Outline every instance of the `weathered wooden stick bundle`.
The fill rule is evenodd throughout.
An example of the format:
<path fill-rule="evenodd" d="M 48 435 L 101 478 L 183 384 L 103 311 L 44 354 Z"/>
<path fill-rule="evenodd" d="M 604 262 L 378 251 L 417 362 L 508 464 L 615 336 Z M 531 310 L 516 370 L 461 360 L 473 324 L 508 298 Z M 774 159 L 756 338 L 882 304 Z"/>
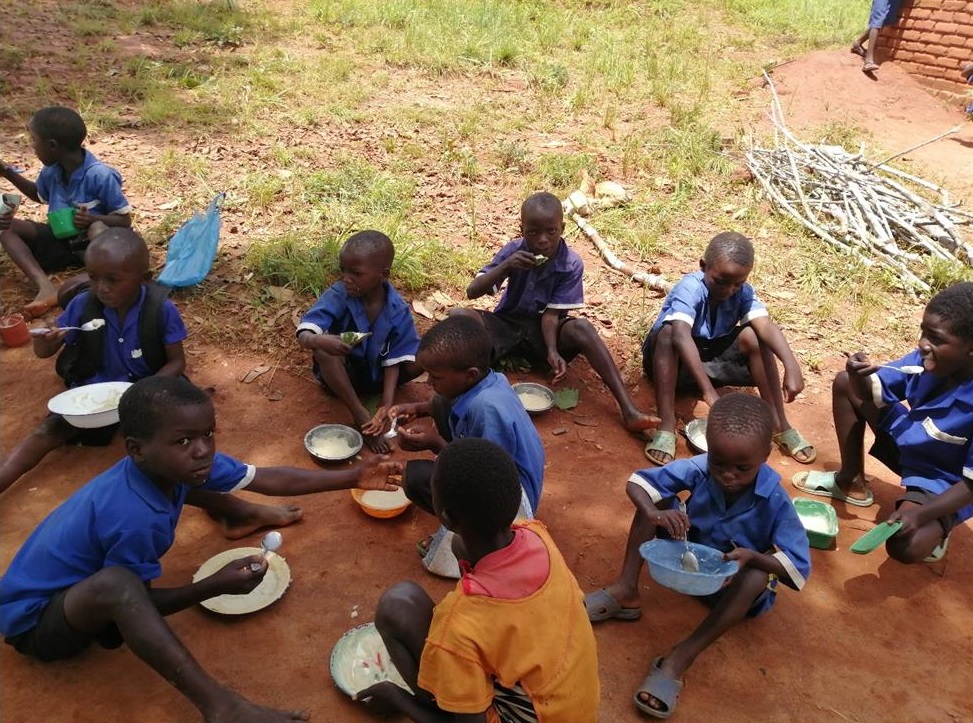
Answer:
<path fill-rule="evenodd" d="M 770 78 L 764 74 L 773 96 L 770 116 L 775 128 L 775 147 L 770 149 L 752 147 L 746 154 L 747 165 L 776 209 L 791 217 L 835 248 L 860 258 L 866 265 L 880 264 L 890 268 L 906 287 L 914 291 L 929 291 L 929 285 L 920 277 L 924 260 L 929 257 L 973 267 L 973 247 L 965 241 L 958 227 L 971 222 L 973 215 L 952 202 L 945 190 L 925 180 L 880 163 L 870 164 L 861 153 L 853 154 L 839 146 L 805 144 L 798 140 L 786 127 L 776 91 Z M 933 201 L 908 187 L 905 182 L 939 195 L 938 201 Z M 935 140 L 957 131 L 958 127 L 938 136 Z"/>

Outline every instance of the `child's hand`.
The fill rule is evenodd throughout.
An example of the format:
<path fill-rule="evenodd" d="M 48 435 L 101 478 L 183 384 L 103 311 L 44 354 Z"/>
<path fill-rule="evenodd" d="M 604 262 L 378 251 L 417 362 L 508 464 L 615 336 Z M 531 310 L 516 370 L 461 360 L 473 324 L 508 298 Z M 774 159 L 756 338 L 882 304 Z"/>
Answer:
<path fill-rule="evenodd" d="M 329 334 L 319 334 L 314 337 L 312 341 L 312 347 L 320 350 L 332 356 L 347 356 L 352 351 L 352 347 L 348 344 L 341 340 L 340 336 Z"/>
<path fill-rule="evenodd" d="M 789 374 L 785 369 L 782 382 L 782 389 L 784 401 L 789 403 L 793 401 L 803 390 L 805 386 L 803 377 L 799 371 L 795 374 Z"/>
<path fill-rule="evenodd" d="M 406 450 L 413 451 L 431 450 L 437 451 L 446 443 L 439 434 L 437 430 L 434 425 L 430 426 L 408 427 L 399 427 L 398 432 L 399 443 L 401 448 Z"/>
<path fill-rule="evenodd" d="M 548 351 L 547 362 L 553 372 L 552 383 L 556 383 L 562 380 L 567 371 L 567 363 L 563 358 L 556 350 Z"/>
<path fill-rule="evenodd" d="M 894 536 L 908 536 L 913 534 L 926 523 L 920 517 L 922 510 L 922 505 L 903 504 L 891 514 L 887 520 L 888 525 L 900 521 L 903 525 Z"/>
<path fill-rule="evenodd" d="M 360 691 L 353 695 L 353 700 L 362 702 L 371 710 L 381 715 L 386 715 L 398 712 L 400 708 L 399 701 L 403 700 L 403 696 L 412 697 L 404 690 L 390 681 L 384 681 L 372 685 Z"/>
<path fill-rule="evenodd" d="M 387 417 L 389 421 L 396 420 L 401 424 L 407 423 L 419 416 L 419 404 L 415 403 L 405 403 L 391 406 L 387 411 Z"/>
<path fill-rule="evenodd" d="M 257 587 L 263 579 L 268 569 L 268 563 L 262 554 L 257 554 L 232 561 L 208 578 L 219 592 L 215 594 L 247 594 Z M 250 565 L 257 566 L 256 571 Z"/>
<path fill-rule="evenodd" d="M 97 220 L 88 210 L 87 208 L 79 207 L 76 211 L 74 219 L 74 225 L 79 229 L 86 229 Z"/>
<path fill-rule="evenodd" d="M 386 431 L 389 420 L 389 415 L 386 407 L 381 406 L 370 420 L 361 426 L 361 433 L 367 436 L 377 436 L 382 434 Z"/>
<path fill-rule="evenodd" d="M 728 553 L 724 553 L 724 560 L 728 561 L 733 560 L 737 561 L 741 569 L 748 566 L 760 553 L 745 547 L 736 547 Z"/>
<path fill-rule="evenodd" d="M 11 209 L 5 213 L 0 215 L 0 231 L 9 229 L 12 223 L 13 217 L 14 217 L 15 209 Z"/>
<path fill-rule="evenodd" d="M 665 510 L 658 510 L 655 514 L 650 517 L 649 521 L 659 527 L 665 529 L 671 538 L 677 540 L 685 540 L 690 528 L 690 522 L 687 514 L 678 509 L 669 509 Z"/>
<path fill-rule="evenodd" d="M 386 491 L 395 491 L 402 486 L 402 477 L 406 465 L 400 461 L 390 461 L 384 456 L 376 456 L 361 465 L 356 486 L 360 489 Z"/>
<path fill-rule="evenodd" d="M 515 253 L 506 259 L 504 263 L 508 270 L 528 270 L 536 267 L 536 260 L 534 255 L 528 251 L 524 250 L 520 250 Z"/>

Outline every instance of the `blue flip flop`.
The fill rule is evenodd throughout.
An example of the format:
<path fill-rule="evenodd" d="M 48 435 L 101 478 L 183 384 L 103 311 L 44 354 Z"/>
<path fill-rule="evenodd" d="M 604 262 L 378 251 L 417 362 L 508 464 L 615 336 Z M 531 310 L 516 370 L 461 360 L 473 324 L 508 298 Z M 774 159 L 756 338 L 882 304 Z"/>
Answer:
<path fill-rule="evenodd" d="M 624 608 L 619 601 L 604 588 L 585 595 L 584 604 L 590 622 L 600 622 L 613 619 L 628 621 L 638 620 L 642 616 L 641 608 Z"/>
<path fill-rule="evenodd" d="M 648 715 L 660 719 L 668 719 L 675 710 L 677 701 L 683 687 L 683 682 L 670 677 L 661 671 L 662 657 L 660 656 L 653 661 L 650 673 L 636 692 L 633 699 L 637 708 Z M 639 693 L 646 693 L 666 705 L 666 710 L 661 710 L 651 707 L 639 697 Z"/>

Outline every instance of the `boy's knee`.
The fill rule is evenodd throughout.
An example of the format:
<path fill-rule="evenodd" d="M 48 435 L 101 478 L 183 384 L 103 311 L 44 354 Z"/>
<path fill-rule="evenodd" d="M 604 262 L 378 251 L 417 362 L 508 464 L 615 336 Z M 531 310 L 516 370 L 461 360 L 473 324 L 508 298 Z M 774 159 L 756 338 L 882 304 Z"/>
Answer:
<path fill-rule="evenodd" d="M 760 343 L 756 334 L 751 327 L 747 326 L 740 331 L 738 338 L 739 349 L 745 354 L 748 355 L 759 352 Z"/>
<path fill-rule="evenodd" d="M 86 585 L 89 594 L 94 596 L 102 603 L 123 599 L 129 599 L 133 596 L 146 594 L 145 584 L 131 571 L 122 567 L 106 567 L 89 577 Z"/>
<path fill-rule="evenodd" d="M 583 353 L 597 345 L 602 345 L 601 339 L 593 325 L 587 319 L 580 317 L 574 317 L 561 325 L 558 335 L 558 342 L 570 348 L 579 349 Z"/>
<path fill-rule="evenodd" d="M 835 375 L 832 384 L 832 391 L 838 393 L 847 394 L 850 388 L 849 377 L 847 371 L 841 371 Z"/>
<path fill-rule="evenodd" d="M 109 227 L 104 223 L 100 221 L 95 221 L 88 227 L 86 236 L 90 242 L 106 231 Z"/>
<path fill-rule="evenodd" d="M 413 581 L 401 581 L 385 591 L 379 600 L 376 610 L 375 619 L 376 626 L 382 631 L 393 632 L 412 629 L 413 611 L 425 603 L 428 597 L 423 588 Z"/>

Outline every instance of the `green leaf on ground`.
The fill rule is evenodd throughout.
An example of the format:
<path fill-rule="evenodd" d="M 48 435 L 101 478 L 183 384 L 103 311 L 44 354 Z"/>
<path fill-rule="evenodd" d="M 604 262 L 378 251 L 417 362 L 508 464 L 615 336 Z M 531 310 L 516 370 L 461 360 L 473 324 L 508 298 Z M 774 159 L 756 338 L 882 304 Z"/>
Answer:
<path fill-rule="evenodd" d="M 575 388 L 566 388 L 555 392 L 554 396 L 555 404 L 559 409 L 564 410 L 572 409 L 578 405 L 579 397 L 579 390 Z"/>

